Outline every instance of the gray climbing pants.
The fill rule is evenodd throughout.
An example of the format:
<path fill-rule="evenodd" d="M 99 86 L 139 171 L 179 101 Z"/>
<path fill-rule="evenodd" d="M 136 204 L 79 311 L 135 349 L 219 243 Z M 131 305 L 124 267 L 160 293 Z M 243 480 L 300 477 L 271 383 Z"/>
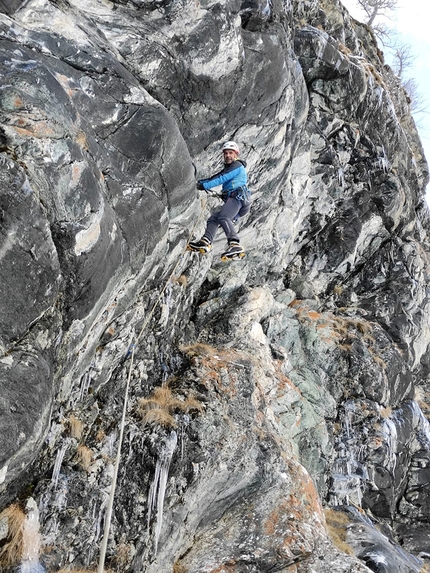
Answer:
<path fill-rule="evenodd" d="M 234 241 L 239 242 L 239 238 L 233 222 L 237 218 L 245 216 L 249 212 L 251 205 L 251 201 L 242 201 L 230 196 L 221 209 L 215 213 L 208 219 L 206 229 L 204 235 L 212 244 L 219 226 L 221 226 L 227 238 L 228 242 Z"/>

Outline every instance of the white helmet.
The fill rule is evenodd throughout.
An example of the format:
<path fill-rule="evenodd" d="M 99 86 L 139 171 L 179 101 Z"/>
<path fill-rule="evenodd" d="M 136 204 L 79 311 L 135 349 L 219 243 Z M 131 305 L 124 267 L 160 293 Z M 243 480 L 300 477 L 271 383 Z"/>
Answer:
<path fill-rule="evenodd" d="M 239 154 L 239 147 L 236 142 L 232 141 L 228 141 L 222 145 L 222 151 L 227 150 L 232 150 Z"/>

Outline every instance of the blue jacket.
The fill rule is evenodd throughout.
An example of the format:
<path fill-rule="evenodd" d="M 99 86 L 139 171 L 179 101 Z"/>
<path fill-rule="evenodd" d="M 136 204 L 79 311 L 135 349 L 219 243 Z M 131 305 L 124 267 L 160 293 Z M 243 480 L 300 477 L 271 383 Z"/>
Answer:
<path fill-rule="evenodd" d="M 206 179 L 199 180 L 203 187 L 207 190 L 219 185 L 222 185 L 222 195 L 230 195 L 232 191 L 242 187 L 246 187 L 247 183 L 246 162 L 241 159 L 237 159 L 230 164 L 225 166 L 222 170 L 211 177 Z"/>

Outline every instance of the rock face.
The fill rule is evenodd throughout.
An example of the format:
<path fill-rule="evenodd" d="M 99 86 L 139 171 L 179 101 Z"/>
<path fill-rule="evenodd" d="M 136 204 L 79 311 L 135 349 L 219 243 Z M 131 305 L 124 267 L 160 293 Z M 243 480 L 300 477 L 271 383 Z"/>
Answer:
<path fill-rule="evenodd" d="M 0 138 L 0 347 L 1 507 L 34 498 L 38 506 L 43 547 L 38 566 L 50 571 L 97 566 L 118 449 L 125 388 L 129 387 L 117 484 L 107 546 L 106 566 L 113 570 L 152 573 L 236 573 L 423 572 L 430 554 L 429 515 L 430 436 L 429 417 L 430 270 L 429 213 L 423 197 L 429 173 L 404 90 L 385 63 L 370 29 L 352 20 L 338 0 L 177 2 L 87 0 L 4 2 L 0 2 L 1 113 Z M 220 169 L 220 143 L 234 137 L 248 165 L 253 197 L 252 211 L 239 227 L 247 258 L 227 265 L 219 260 L 224 240 L 220 231 L 211 254 L 203 258 L 184 249 L 189 235 L 200 236 L 209 212 L 220 204 L 195 190 L 195 180 Z M 0 565 L 12 531 L 6 514 L 0 521 Z"/>

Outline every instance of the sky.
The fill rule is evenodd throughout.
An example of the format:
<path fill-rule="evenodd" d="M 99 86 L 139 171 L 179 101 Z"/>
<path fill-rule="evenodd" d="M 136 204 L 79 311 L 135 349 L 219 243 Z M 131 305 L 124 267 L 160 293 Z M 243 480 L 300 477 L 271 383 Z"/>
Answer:
<path fill-rule="evenodd" d="M 384 19 L 385 24 L 398 33 L 398 38 L 401 43 L 409 45 L 414 60 L 404 76 L 413 78 L 417 83 L 417 92 L 422 99 L 423 107 L 429 110 L 413 114 L 424 149 L 427 160 L 430 164 L 430 35 L 429 20 L 427 8 L 429 0 L 398 0 L 396 11 L 391 11 L 390 19 Z M 356 0 L 340 0 L 352 16 L 360 21 L 366 21 L 366 16 L 357 6 Z M 388 64 L 390 64 L 390 57 L 387 49 L 382 46 Z M 429 203 L 430 190 L 428 186 L 427 197 Z"/>

